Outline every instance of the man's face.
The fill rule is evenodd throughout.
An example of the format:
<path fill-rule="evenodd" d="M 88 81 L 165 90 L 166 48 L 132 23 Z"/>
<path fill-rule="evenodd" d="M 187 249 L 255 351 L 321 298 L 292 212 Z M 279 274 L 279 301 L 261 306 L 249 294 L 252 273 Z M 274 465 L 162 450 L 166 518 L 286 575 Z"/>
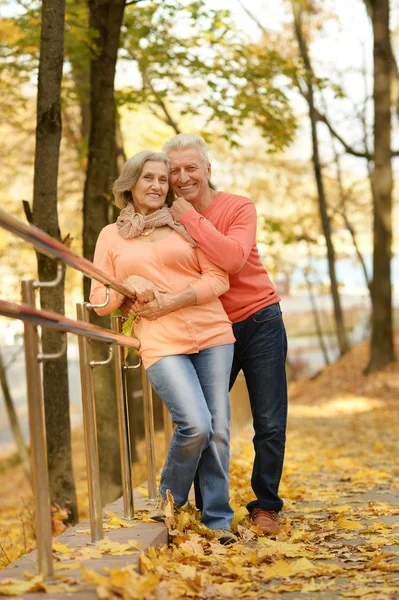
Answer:
<path fill-rule="evenodd" d="M 168 153 L 168 157 L 170 165 L 170 181 L 174 194 L 182 197 L 194 205 L 198 205 L 205 196 L 205 194 L 208 189 L 208 182 L 211 176 L 211 165 L 206 163 L 199 150 L 195 148 L 186 148 L 188 149 L 174 150 Z"/>

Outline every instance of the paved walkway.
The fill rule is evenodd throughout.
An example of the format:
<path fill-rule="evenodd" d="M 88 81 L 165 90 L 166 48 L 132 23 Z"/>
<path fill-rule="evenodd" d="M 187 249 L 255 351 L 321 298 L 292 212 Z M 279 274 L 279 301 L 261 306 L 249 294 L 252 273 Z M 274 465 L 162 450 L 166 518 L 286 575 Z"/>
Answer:
<path fill-rule="evenodd" d="M 366 349 L 358 348 L 315 380 L 292 387 L 287 450 L 281 493 L 286 504 L 282 513 L 282 529 L 276 540 L 257 536 L 245 518 L 239 523 L 240 543 L 227 549 L 214 542 L 198 525 L 188 531 L 184 524 L 173 532 L 175 544 L 159 552 L 151 551 L 140 563 L 143 574 L 130 576 L 134 582 L 127 590 L 119 577 L 118 583 L 104 568 L 136 563 L 139 549 L 135 546 L 139 538 L 142 551 L 152 544 L 164 544 L 168 538 L 164 524 L 136 522 L 134 528 L 118 528 L 105 533 L 109 540 L 92 546 L 88 533 L 76 533 L 89 527 L 87 521 L 59 536 L 56 557 L 64 569 L 55 571 L 69 578 L 57 589 L 51 588 L 48 598 L 77 600 L 97 598 L 93 582 L 100 584 L 105 592 L 104 598 L 158 598 L 197 598 L 203 600 L 231 598 L 269 600 L 331 600 L 336 599 L 399 600 L 399 389 L 399 364 L 385 373 L 366 378 L 358 366 L 365 363 Z M 252 494 L 249 483 L 252 460 L 251 430 L 233 442 L 231 493 L 235 511 L 246 505 Z M 36 572 L 35 554 L 21 559 L 0 573 L 0 579 L 22 576 L 25 571 Z M 37 592 L 26 594 L 22 591 L 17 596 L 29 600 L 46 600 L 44 594 Z M 147 585 L 151 578 L 155 591 L 137 597 L 139 585 Z M 109 507 L 114 514 L 122 516 L 122 504 L 120 500 Z M 81 564 L 91 571 L 82 573 Z M 85 578 L 83 591 L 78 585 Z"/>
<path fill-rule="evenodd" d="M 18 594 L 17 597 L 32 600 L 43 600 L 47 598 L 63 600 L 70 597 L 76 600 L 98 600 L 95 586 L 83 581 L 82 574 L 82 566 L 98 573 L 111 568 L 137 564 L 138 558 L 141 551 L 146 551 L 150 545 L 155 547 L 167 544 L 168 540 L 167 528 L 164 523 L 144 522 L 139 519 L 127 523 L 123 517 L 123 499 L 121 498 L 105 508 L 103 552 L 98 550 L 102 543 L 93 544 L 89 533 L 90 523 L 88 519 L 67 530 L 57 538 L 54 545 L 56 557 L 61 560 L 55 562 L 55 572 L 56 576 L 66 577 L 71 580 L 71 587 L 84 587 L 83 591 L 77 591 L 72 594 L 64 591 L 56 592 L 51 591 L 50 595 L 43 595 L 43 591 Z M 16 561 L 0 572 L 0 586 L 9 579 L 15 579 L 26 580 L 26 573 L 38 575 L 38 564 L 37 549 Z M 145 497 L 135 490 L 134 499 L 135 509 L 139 514 L 142 509 L 146 509 L 151 505 Z M 111 513 L 121 519 L 123 523 L 133 527 L 118 527 L 107 530 L 107 522 L 117 524 L 117 519 L 106 513 Z M 127 547 L 131 547 L 131 553 L 126 555 Z M 62 548 L 65 544 L 69 548 L 63 552 Z M 58 583 L 56 578 L 53 583 Z"/>

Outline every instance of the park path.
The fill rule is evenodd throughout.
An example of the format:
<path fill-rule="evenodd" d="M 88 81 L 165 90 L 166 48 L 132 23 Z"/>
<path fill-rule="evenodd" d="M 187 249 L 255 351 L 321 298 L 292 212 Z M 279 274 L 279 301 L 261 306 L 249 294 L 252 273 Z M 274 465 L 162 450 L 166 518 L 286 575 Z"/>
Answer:
<path fill-rule="evenodd" d="M 138 521 L 132 529 L 124 527 L 105 532 L 110 542 L 84 545 L 89 536 L 68 531 L 59 537 L 55 550 L 56 564 L 73 566 L 70 570 L 57 570 L 58 579 L 54 586 L 45 586 L 50 598 L 81 598 L 162 600 L 167 598 L 216 599 L 230 598 L 301 599 L 365 598 L 369 600 L 399 599 L 399 364 L 394 364 L 383 373 L 365 377 L 361 372 L 367 361 L 367 346 L 361 345 L 352 349 L 349 355 L 327 369 L 316 379 L 292 384 L 290 390 L 290 406 L 286 461 L 281 489 L 285 504 L 282 516 L 282 530 L 275 539 L 261 537 L 248 521 L 243 508 L 251 496 L 249 483 L 252 460 L 251 430 L 247 427 L 233 440 L 231 474 L 232 503 L 236 513 L 234 524 L 240 536 L 239 544 L 226 548 L 220 545 L 200 524 L 193 510 L 181 513 L 168 521 L 170 543 L 141 553 L 134 545 L 135 534 L 151 531 L 158 536 L 154 544 L 166 542 L 166 526 Z M 34 560 L 30 554 L 14 564 L 14 572 L 22 576 L 25 569 L 35 574 Z M 14 594 L 20 598 L 43 599 L 43 583 L 36 581 L 37 592 Z M 0 573 L 1 580 L 11 576 L 12 565 Z M 111 507 L 113 514 L 120 514 L 120 502 Z M 117 519 L 111 515 L 106 516 L 117 524 Z"/>

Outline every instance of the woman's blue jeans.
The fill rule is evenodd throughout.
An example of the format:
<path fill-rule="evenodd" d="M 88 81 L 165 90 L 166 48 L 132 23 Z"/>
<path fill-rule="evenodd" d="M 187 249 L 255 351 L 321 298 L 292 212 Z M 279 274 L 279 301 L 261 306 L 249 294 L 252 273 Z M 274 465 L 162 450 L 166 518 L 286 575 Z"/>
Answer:
<path fill-rule="evenodd" d="M 192 355 L 173 355 L 162 358 L 148 368 L 147 373 L 153 387 L 165 403 L 171 414 L 176 426 L 161 477 L 160 492 L 165 498 L 167 488 L 171 491 L 176 505 L 181 506 L 187 502 L 190 489 L 197 470 L 203 502 L 201 521 L 211 529 L 230 529 L 233 513 L 229 503 L 229 459 L 230 425 L 229 381 L 233 356 L 233 344 L 209 348 Z"/>

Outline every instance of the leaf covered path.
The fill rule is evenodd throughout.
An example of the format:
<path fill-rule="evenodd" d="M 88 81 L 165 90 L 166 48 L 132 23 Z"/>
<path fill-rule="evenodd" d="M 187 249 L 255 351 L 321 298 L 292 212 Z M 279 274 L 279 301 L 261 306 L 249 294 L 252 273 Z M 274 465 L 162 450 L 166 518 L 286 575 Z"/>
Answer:
<path fill-rule="evenodd" d="M 236 512 L 235 525 L 240 536 L 240 543 L 227 548 L 212 539 L 212 534 L 199 524 L 194 510 L 183 511 L 169 520 L 171 545 L 140 554 L 140 574 L 133 568 L 116 568 L 99 574 L 84 567 L 83 576 L 87 584 L 78 584 L 67 578 L 61 579 L 66 591 L 82 591 L 82 585 L 95 586 L 99 597 L 105 600 L 135 600 L 253 598 L 272 599 L 285 598 L 365 598 L 369 600 L 399 599 L 399 366 L 397 362 L 381 373 L 366 377 L 361 373 L 367 361 L 366 344 L 353 348 L 348 355 L 327 369 L 315 381 L 302 381 L 291 385 L 289 423 L 286 459 L 281 491 L 286 506 L 281 514 L 283 527 L 276 539 L 260 537 L 248 521 L 243 508 L 251 496 L 249 481 L 253 457 L 250 430 L 246 430 L 232 445 L 232 503 Z M 97 551 L 98 556 L 109 551 L 103 541 Z M 65 558 L 66 548 L 55 551 L 56 559 Z M 50 594 L 56 590 L 43 586 Z M 36 590 L 44 588 L 36 581 Z M 2 593 L 10 593 L 3 586 Z"/>

